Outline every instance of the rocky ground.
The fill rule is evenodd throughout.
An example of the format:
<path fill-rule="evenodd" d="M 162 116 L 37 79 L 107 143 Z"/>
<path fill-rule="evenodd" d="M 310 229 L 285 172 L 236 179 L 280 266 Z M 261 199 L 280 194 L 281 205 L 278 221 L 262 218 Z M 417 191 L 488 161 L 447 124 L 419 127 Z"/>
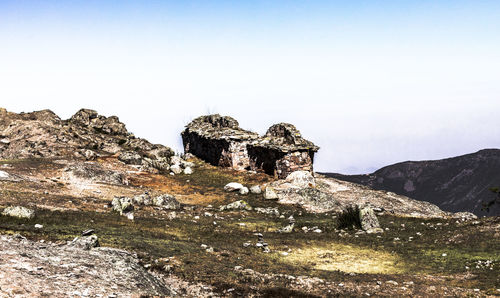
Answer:
<path fill-rule="evenodd" d="M 476 218 L 468 214 L 453 214 L 442 211 L 434 205 L 417 201 L 385 191 L 374 191 L 366 187 L 321 176 L 296 175 L 277 181 L 263 174 L 216 168 L 190 156 L 188 161 L 172 155 L 165 159 L 163 171 L 149 166 L 147 150 L 124 148 L 114 153 L 99 149 L 91 160 L 80 154 L 62 152 L 39 156 L 11 156 L 7 147 L 0 163 L 0 280 L 0 296 L 138 296 L 142 295 L 207 296 L 319 297 L 332 296 L 500 296 L 500 217 Z M 379 227 L 338 226 L 344 221 L 342 211 L 353 204 L 370 211 Z M 11 134 L 11 142 L 27 143 Z M 121 156 L 123 151 L 137 159 Z M 103 138 L 115 138 L 104 133 Z M 39 152 L 49 152 L 38 146 Z"/>

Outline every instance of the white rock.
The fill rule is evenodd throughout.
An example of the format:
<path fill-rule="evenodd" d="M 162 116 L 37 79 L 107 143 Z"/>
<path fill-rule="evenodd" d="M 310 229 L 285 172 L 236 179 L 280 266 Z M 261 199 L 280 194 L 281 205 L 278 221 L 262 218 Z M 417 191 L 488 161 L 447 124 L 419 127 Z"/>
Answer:
<path fill-rule="evenodd" d="M 21 206 L 15 206 L 13 207 L 8 207 L 3 210 L 2 215 L 20 218 L 25 218 L 30 219 L 34 217 L 35 215 L 35 211 Z"/>
<path fill-rule="evenodd" d="M 11 176 L 6 172 L 4 171 L 0 171 L 0 179 L 4 178 L 8 178 Z"/>
<path fill-rule="evenodd" d="M 244 187 L 242 184 L 234 182 L 230 182 L 232 183 L 228 183 L 225 187 L 224 185 L 224 190 L 228 192 L 236 191 L 239 190 Z"/>
<path fill-rule="evenodd" d="M 180 165 L 179 164 L 175 164 L 171 166 L 170 169 L 174 174 L 178 174 L 182 173 L 183 170 L 182 169 Z"/>
<path fill-rule="evenodd" d="M 268 186 L 269 187 L 266 187 L 263 197 L 267 200 L 274 200 L 278 199 L 278 197 L 274 189 L 273 188 Z"/>
<path fill-rule="evenodd" d="M 190 167 L 186 167 L 183 172 L 185 175 L 191 175 L 193 172 L 192 168 Z"/>
<path fill-rule="evenodd" d="M 294 186 L 302 188 L 313 187 L 316 185 L 315 180 L 313 176 L 310 172 L 306 171 L 295 171 L 288 175 L 286 179 L 285 180 L 290 183 Z"/>
<path fill-rule="evenodd" d="M 36 229 L 40 229 L 43 228 L 43 225 L 39 224 L 35 224 L 34 226 Z"/>
<path fill-rule="evenodd" d="M 260 186 L 259 185 L 256 185 L 251 187 L 250 188 L 249 190 L 251 193 L 258 194 L 262 193 L 262 190 Z"/>
<path fill-rule="evenodd" d="M 239 194 L 242 195 L 247 195 L 249 193 L 249 189 L 247 187 L 243 187 L 239 189 Z"/>

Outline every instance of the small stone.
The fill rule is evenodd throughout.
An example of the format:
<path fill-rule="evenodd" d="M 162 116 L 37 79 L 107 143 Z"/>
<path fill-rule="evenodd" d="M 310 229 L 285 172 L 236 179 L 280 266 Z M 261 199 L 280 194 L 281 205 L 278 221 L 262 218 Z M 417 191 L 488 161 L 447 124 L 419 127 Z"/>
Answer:
<path fill-rule="evenodd" d="M 228 192 L 237 191 L 244 187 L 242 184 L 234 182 L 231 182 L 224 186 L 224 190 Z"/>
<path fill-rule="evenodd" d="M 83 231 L 81 235 L 84 236 L 88 236 L 94 234 L 95 231 L 93 229 L 90 229 Z"/>
<path fill-rule="evenodd" d="M 262 193 L 262 190 L 260 186 L 259 185 L 256 185 L 251 187 L 250 188 L 249 190 L 251 193 L 258 194 Z"/>
<path fill-rule="evenodd" d="M 186 167 L 183 171 L 184 174 L 186 175 L 190 175 L 194 172 L 193 171 L 191 167 Z"/>
<path fill-rule="evenodd" d="M 315 233 L 322 233 L 322 230 L 320 229 L 316 229 L 312 231 Z"/>
<path fill-rule="evenodd" d="M 42 229 L 43 227 L 44 226 L 40 224 L 36 224 L 33 226 L 37 229 Z"/>
<path fill-rule="evenodd" d="M 243 187 L 239 189 L 239 194 L 242 195 L 247 195 L 249 193 L 249 189 L 247 187 Z"/>
<path fill-rule="evenodd" d="M 275 191 L 274 188 L 267 186 L 269 187 L 266 187 L 263 197 L 267 200 L 274 200 L 278 199 L 278 196 Z"/>
<path fill-rule="evenodd" d="M 176 164 L 175 164 L 171 166 L 170 169 L 174 174 L 179 174 L 183 172 L 183 171 L 180 165 Z"/>

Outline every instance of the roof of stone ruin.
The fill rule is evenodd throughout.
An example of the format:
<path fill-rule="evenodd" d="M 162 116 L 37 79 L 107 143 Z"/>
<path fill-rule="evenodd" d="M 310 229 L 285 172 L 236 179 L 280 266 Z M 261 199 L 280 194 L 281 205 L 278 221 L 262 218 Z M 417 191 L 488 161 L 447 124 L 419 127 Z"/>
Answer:
<path fill-rule="evenodd" d="M 245 130 L 239 127 L 238 121 L 231 117 L 227 116 L 222 116 L 218 114 L 202 116 L 195 119 L 186 126 L 185 132 L 192 132 L 209 139 L 226 140 L 255 140 L 260 136 L 256 133 Z"/>
<path fill-rule="evenodd" d="M 263 147 L 284 152 L 288 152 L 309 150 L 315 152 L 319 150 L 318 146 L 302 137 L 301 134 L 293 124 L 283 123 L 276 124 L 270 127 L 264 136 L 260 136 L 256 133 L 240 128 L 238 121 L 231 117 L 215 114 L 213 115 L 202 116 L 195 119 L 186 126 L 185 132 L 195 133 L 208 139 L 249 141 L 249 144 L 255 147 Z"/>
<path fill-rule="evenodd" d="M 310 141 L 303 138 L 300 132 L 294 125 L 287 123 L 279 123 L 270 127 L 264 136 L 261 137 L 258 142 L 258 146 L 265 147 L 281 151 L 286 152 L 302 150 L 308 150 L 317 152 L 320 148 Z"/>

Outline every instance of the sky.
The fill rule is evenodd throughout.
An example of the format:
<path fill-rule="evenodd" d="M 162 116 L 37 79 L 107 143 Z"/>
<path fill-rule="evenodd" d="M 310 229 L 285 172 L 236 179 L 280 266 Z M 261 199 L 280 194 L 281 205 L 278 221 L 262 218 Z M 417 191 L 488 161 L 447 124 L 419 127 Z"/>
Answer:
<path fill-rule="evenodd" d="M 437 159 L 471 153 L 483 148 L 500 148 L 500 1 L 193 1 L 0 1 L 0 106 L 16 112 L 50 109 L 65 120 L 81 108 L 91 108 L 106 116 L 117 115 L 135 135 L 182 151 L 180 132 L 189 121 L 200 115 L 218 113 L 236 118 L 242 127 L 262 134 L 275 122 L 292 122 L 305 137 L 321 147 L 315 159 L 315 170 L 350 174 L 369 173 L 380 167 L 401 161 Z"/>

